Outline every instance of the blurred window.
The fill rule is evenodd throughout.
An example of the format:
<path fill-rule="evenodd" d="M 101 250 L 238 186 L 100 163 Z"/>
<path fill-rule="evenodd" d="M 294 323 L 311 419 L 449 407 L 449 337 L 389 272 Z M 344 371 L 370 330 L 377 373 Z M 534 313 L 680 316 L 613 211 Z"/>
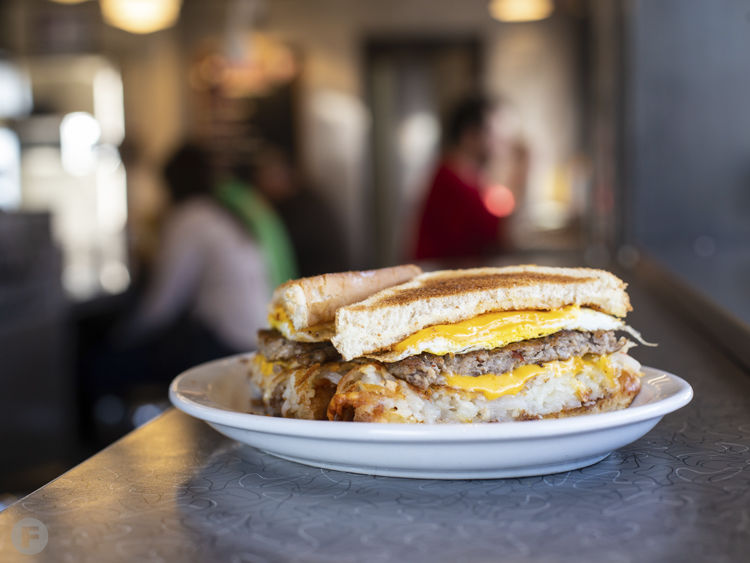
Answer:
<path fill-rule="evenodd" d="M 45 56 L 31 59 L 28 64 L 35 109 L 32 115 L 18 121 L 17 128 L 21 142 L 20 161 L 21 178 L 20 207 L 27 210 L 48 211 L 52 214 L 53 233 L 63 252 L 63 283 L 68 294 L 78 299 L 87 299 L 101 293 L 119 293 L 128 287 L 130 279 L 127 263 L 126 233 L 127 207 L 126 176 L 117 148 L 124 138 L 124 124 L 122 83 L 118 70 L 102 56 Z"/>

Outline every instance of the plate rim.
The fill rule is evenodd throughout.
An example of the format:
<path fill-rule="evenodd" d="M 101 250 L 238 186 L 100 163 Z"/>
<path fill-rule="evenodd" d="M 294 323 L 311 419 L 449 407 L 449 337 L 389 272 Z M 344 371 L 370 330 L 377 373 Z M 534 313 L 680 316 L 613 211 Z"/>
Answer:
<path fill-rule="evenodd" d="M 673 393 L 659 400 L 613 412 L 588 414 L 559 419 L 549 419 L 495 423 L 458 423 L 418 424 L 309 420 L 276 417 L 240 412 L 207 405 L 192 399 L 180 391 L 180 385 L 200 371 L 218 368 L 219 364 L 253 357 L 254 352 L 225 357 L 197 365 L 184 371 L 174 378 L 169 387 L 169 399 L 178 410 L 208 423 L 262 433 L 296 437 L 358 442 L 363 440 L 389 442 L 432 442 L 504 440 L 524 440 L 582 433 L 624 426 L 662 417 L 688 404 L 694 396 L 693 390 L 689 383 L 677 375 L 654 367 L 642 366 L 643 378 L 661 379 L 665 377 L 677 387 Z"/>

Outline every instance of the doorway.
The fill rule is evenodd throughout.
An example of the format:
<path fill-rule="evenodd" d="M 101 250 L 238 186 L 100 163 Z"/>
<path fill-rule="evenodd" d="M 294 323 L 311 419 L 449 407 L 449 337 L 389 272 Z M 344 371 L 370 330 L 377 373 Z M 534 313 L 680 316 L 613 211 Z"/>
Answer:
<path fill-rule="evenodd" d="M 369 221 L 370 245 L 375 255 L 370 259 L 380 266 L 391 265 L 409 260 L 413 252 L 417 223 L 421 202 L 440 149 L 442 117 L 461 99 L 480 90 L 480 42 L 474 37 L 465 38 L 389 39 L 372 39 L 365 43 L 365 73 L 367 101 L 372 115 L 370 163 L 366 216 Z"/>

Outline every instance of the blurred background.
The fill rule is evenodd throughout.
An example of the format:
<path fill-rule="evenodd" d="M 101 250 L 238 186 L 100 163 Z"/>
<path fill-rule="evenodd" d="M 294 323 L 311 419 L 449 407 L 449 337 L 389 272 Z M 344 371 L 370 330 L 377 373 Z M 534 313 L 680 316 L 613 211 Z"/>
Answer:
<path fill-rule="evenodd" d="M 750 5 L 740 0 L 101 0 L 5 0 L 0 3 L 0 360 L 0 506 L 41 484 L 166 408 L 167 383 L 181 370 L 201 361 L 254 348 L 254 330 L 265 323 L 265 304 L 274 285 L 292 276 L 390 265 L 418 259 L 428 267 L 542 260 L 544 255 L 561 264 L 630 267 L 646 256 L 748 323 L 750 313 Z"/>

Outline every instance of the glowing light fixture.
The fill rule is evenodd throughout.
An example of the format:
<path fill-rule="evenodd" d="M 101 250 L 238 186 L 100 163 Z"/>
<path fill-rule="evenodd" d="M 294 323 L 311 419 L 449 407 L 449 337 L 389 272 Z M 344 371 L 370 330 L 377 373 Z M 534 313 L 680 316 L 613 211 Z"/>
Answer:
<path fill-rule="evenodd" d="M 525 22 L 541 20 L 550 16 L 554 9 L 553 0 L 491 0 L 489 6 L 489 11 L 492 17 L 503 22 Z"/>
<path fill-rule="evenodd" d="M 200 91 L 212 90 L 217 87 L 221 88 L 223 95 L 235 98 L 261 94 L 280 84 L 290 81 L 298 73 L 298 63 L 292 50 L 282 42 L 264 33 L 252 32 L 237 40 L 233 48 L 235 52 L 232 58 L 211 50 L 197 58 L 190 71 L 189 80 L 192 87 Z"/>
<path fill-rule="evenodd" d="M 100 0 L 102 15 L 106 23 L 132 33 L 139 34 L 146 34 L 168 28 L 175 24 L 179 16 L 182 0 Z"/>

